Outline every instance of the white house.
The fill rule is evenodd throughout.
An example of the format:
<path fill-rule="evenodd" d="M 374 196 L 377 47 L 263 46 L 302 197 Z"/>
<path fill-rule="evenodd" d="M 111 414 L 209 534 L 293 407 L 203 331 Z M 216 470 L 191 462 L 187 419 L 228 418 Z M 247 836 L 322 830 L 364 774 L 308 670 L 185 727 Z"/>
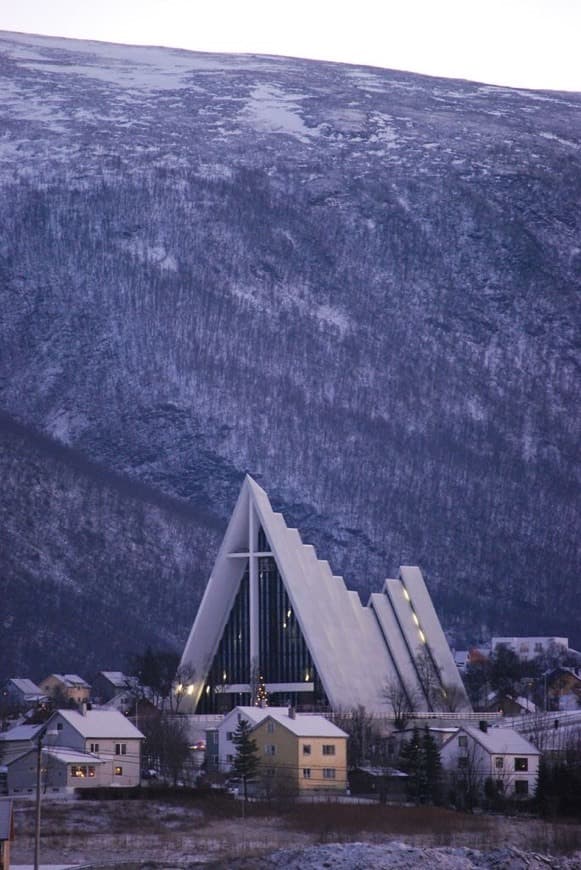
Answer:
<path fill-rule="evenodd" d="M 507 636 L 505 637 L 493 637 L 491 642 L 492 648 L 492 652 L 495 652 L 499 646 L 504 646 L 511 650 L 523 661 L 527 661 L 547 653 L 558 654 L 567 654 L 569 647 L 568 637 L 531 637 Z"/>
<path fill-rule="evenodd" d="M 510 798 L 528 798 L 534 796 L 541 753 L 536 747 L 516 731 L 510 728 L 478 728 L 463 726 L 443 744 L 440 753 L 443 768 L 460 779 L 469 782 L 471 788 L 480 794 L 484 792 L 486 780 L 491 780 L 498 792 Z"/>
<path fill-rule="evenodd" d="M 140 781 L 141 742 L 145 737 L 126 717 L 117 711 L 101 710 L 62 710 L 56 711 L 48 721 L 47 731 L 57 730 L 58 735 L 51 743 L 51 747 L 73 749 L 90 755 L 105 763 L 99 770 L 98 784 L 112 786 L 138 786 Z M 77 778 L 83 778 L 81 773 Z"/>
<path fill-rule="evenodd" d="M 141 742 L 145 737 L 126 717 L 116 711 L 88 710 L 58 710 L 49 718 L 42 732 L 42 754 L 41 773 L 43 787 L 50 792 L 68 791 L 79 788 L 114 787 L 133 787 L 139 785 L 141 768 Z M 5 761 L 0 785 L 6 794 L 33 793 L 36 786 L 36 767 L 40 729 L 22 744 L 22 753 L 12 753 Z"/>
<path fill-rule="evenodd" d="M 232 768 L 233 761 L 236 754 L 236 748 L 232 740 L 233 735 L 241 720 L 245 720 L 253 727 L 259 724 L 269 715 L 276 713 L 288 713 L 288 707 L 237 706 L 224 717 L 216 729 L 212 729 L 212 734 L 207 736 L 207 755 L 211 755 L 211 764 L 221 772 L 229 772 Z"/>

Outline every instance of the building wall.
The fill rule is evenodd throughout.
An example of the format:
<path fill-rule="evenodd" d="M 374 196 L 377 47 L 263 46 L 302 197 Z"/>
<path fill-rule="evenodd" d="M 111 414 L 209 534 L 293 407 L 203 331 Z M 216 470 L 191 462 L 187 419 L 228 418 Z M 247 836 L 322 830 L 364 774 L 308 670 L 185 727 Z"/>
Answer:
<path fill-rule="evenodd" d="M 253 730 L 252 735 L 256 741 L 260 755 L 262 772 L 265 779 L 269 776 L 285 779 L 295 791 L 301 792 L 320 791 L 345 791 L 347 785 L 346 738 L 330 737 L 299 737 L 279 723 L 267 719 Z M 335 755 L 323 755 L 323 745 L 333 747 Z M 334 778 L 325 775 L 325 771 L 334 770 Z M 305 753 L 305 746 L 310 748 L 309 754 Z M 274 754 L 270 754 L 270 747 L 274 747 Z M 309 771 L 308 777 L 304 771 Z"/>
<path fill-rule="evenodd" d="M 524 637 L 515 636 L 511 637 L 492 637 L 492 649 L 493 653 L 498 646 L 503 645 L 510 649 L 522 660 L 528 661 L 553 649 L 560 649 L 567 652 L 568 646 L 568 638 L 560 637 Z"/>
<path fill-rule="evenodd" d="M 539 755 L 524 752 L 510 753 L 490 753 L 469 735 L 465 735 L 461 732 L 456 735 L 443 746 L 441 752 L 441 759 L 443 767 L 450 773 L 462 776 L 462 769 L 459 765 L 458 759 L 464 757 L 471 768 L 471 773 L 478 781 L 479 791 L 483 793 L 486 779 L 490 778 L 495 782 L 499 781 L 503 783 L 504 793 L 507 797 L 515 797 L 516 781 L 524 781 L 528 782 L 528 797 L 534 796 L 538 774 L 539 760 Z M 528 771 L 519 771 L 515 769 L 515 762 L 516 758 L 527 758 Z M 468 739 L 466 749 L 459 745 L 459 739 L 464 736 Z M 502 759 L 502 766 L 497 768 L 496 759 Z"/>
<path fill-rule="evenodd" d="M 99 766 L 99 784 L 129 787 L 137 786 L 140 782 L 141 759 L 141 740 L 124 738 L 105 739 L 99 738 L 86 738 L 82 750 L 87 753 L 92 753 L 91 746 L 97 744 L 99 749 L 93 753 L 106 762 Z M 121 773 L 116 772 L 120 769 Z"/>
<path fill-rule="evenodd" d="M 65 684 L 54 675 L 50 675 L 39 684 L 39 688 L 48 695 L 52 697 L 60 693 L 65 698 L 79 704 L 84 701 L 88 701 L 90 696 L 90 687 L 86 686 L 68 686 Z"/>

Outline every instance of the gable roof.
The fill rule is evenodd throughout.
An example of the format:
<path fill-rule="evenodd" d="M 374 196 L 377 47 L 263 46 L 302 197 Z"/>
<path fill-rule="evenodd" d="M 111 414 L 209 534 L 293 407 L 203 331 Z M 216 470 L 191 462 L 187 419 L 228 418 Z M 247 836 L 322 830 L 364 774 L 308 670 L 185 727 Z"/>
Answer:
<path fill-rule="evenodd" d="M 115 687 L 121 689 L 127 689 L 132 687 L 137 681 L 136 677 L 127 676 L 122 672 L 106 671 L 102 671 L 98 673 Z"/>
<path fill-rule="evenodd" d="M 55 711 L 49 722 L 58 717 L 63 717 L 83 738 L 109 738 L 113 739 L 122 738 L 144 738 L 143 734 L 123 715 L 117 711 L 105 710 L 87 710 L 85 714 L 75 710 L 63 710 Z"/>
<path fill-rule="evenodd" d="M 298 737 L 346 738 L 349 736 L 346 733 L 324 717 L 316 714 L 301 714 L 291 717 L 287 713 L 271 712 L 263 721 L 270 719 L 277 723 Z"/>
<path fill-rule="evenodd" d="M 484 732 L 480 729 L 469 726 L 462 726 L 457 733 L 464 732 L 478 743 L 490 754 L 498 754 L 541 755 L 540 751 L 520 734 L 512 728 L 499 728 L 493 727 Z"/>
<path fill-rule="evenodd" d="M 342 577 L 333 574 L 327 561 L 318 559 L 314 547 L 304 544 L 297 529 L 288 528 L 282 514 L 274 512 L 265 491 L 247 474 L 227 529 L 182 657 L 181 665 L 191 667 L 196 675 L 192 695 L 185 701 L 196 706 L 228 620 L 250 553 L 249 546 L 250 528 L 261 526 L 265 534 L 295 616 L 326 695 L 333 709 L 350 709 L 361 706 L 372 712 L 390 712 L 392 708 L 385 692 L 386 686 L 398 685 L 409 688 L 419 700 L 416 709 L 427 709 L 428 705 L 422 688 L 418 660 L 419 650 L 426 650 L 434 663 L 444 685 L 453 687 L 464 700 L 465 709 L 471 709 L 460 677 L 419 569 L 413 566 L 402 566 L 399 578 L 386 581 L 382 592 L 371 596 L 368 606 L 362 606 L 358 593 L 348 590 Z"/>
<path fill-rule="evenodd" d="M 44 727 L 42 724 L 32 725 L 21 724 L 5 732 L 0 733 L 0 741 L 6 742 L 17 741 L 32 741 L 40 730 Z"/>
<path fill-rule="evenodd" d="M 263 721 L 266 717 L 274 712 L 279 712 L 283 713 L 288 711 L 288 707 L 269 707 L 247 706 L 238 705 L 223 717 L 224 718 L 220 724 L 220 728 L 227 724 L 231 718 L 238 723 L 238 715 L 242 719 L 248 721 L 250 725 L 256 725 Z"/>
<path fill-rule="evenodd" d="M 31 680 L 27 678 L 10 678 L 7 683 L 15 687 L 19 692 L 25 696 L 44 696 L 43 691 Z"/>

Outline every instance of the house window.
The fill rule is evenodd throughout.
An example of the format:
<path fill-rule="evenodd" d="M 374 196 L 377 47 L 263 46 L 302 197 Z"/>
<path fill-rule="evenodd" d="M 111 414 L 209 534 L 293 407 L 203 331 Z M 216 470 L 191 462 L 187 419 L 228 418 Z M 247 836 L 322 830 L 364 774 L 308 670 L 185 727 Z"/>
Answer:
<path fill-rule="evenodd" d="M 71 777 L 78 778 L 90 778 L 95 777 L 95 766 L 77 765 L 71 765 Z"/>
<path fill-rule="evenodd" d="M 528 771 L 528 758 L 524 757 L 516 757 L 514 760 L 514 770 L 519 772 Z"/>
<path fill-rule="evenodd" d="M 504 766 L 504 758 L 502 757 L 496 757 L 495 760 L 495 765 L 496 769 L 502 769 Z"/>
<path fill-rule="evenodd" d="M 496 789 L 499 794 L 503 794 L 505 789 L 505 784 L 503 780 L 501 779 L 497 779 L 495 785 L 496 783 Z"/>
<path fill-rule="evenodd" d="M 335 754 L 335 745 L 331 744 L 329 745 L 323 745 L 322 750 L 322 754 L 325 756 L 334 756 Z"/>
<path fill-rule="evenodd" d="M 515 783 L 515 794 L 521 796 L 528 795 L 529 791 L 529 784 L 527 780 L 516 780 Z"/>
<path fill-rule="evenodd" d="M 270 733 L 274 733 L 275 727 L 275 723 L 271 721 L 267 723 L 267 732 Z"/>
<path fill-rule="evenodd" d="M 304 744 L 302 748 L 302 751 L 303 755 L 311 755 L 311 745 L 309 744 Z"/>
<path fill-rule="evenodd" d="M 231 754 L 227 754 L 226 759 L 227 763 L 233 763 L 234 759 L 234 756 Z"/>
<path fill-rule="evenodd" d="M 311 779 L 311 769 L 309 768 L 303 768 L 303 778 L 306 779 Z"/>
<path fill-rule="evenodd" d="M 467 737 L 466 735 L 462 735 L 458 737 L 458 745 L 459 747 L 466 748 L 468 744 Z"/>
<path fill-rule="evenodd" d="M 120 744 L 119 743 L 115 744 L 115 754 L 118 755 L 126 755 L 127 748 L 125 743 Z"/>
<path fill-rule="evenodd" d="M 226 731 L 226 740 L 228 741 L 232 741 L 233 736 L 233 732 L 232 731 L 228 731 L 227 733 Z"/>
<path fill-rule="evenodd" d="M 57 725 L 57 729 L 58 731 L 62 731 L 63 729 L 63 724 L 62 722 L 58 722 Z"/>
<path fill-rule="evenodd" d="M 459 757 L 458 760 L 458 768 L 467 768 L 468 764 L 467 765 L 468 761 L 467 757 Z"/>
<path fill-rule="evenodd" d="M 123 770 L 122 766 L 115 766 L 114 771 L 114 775 L 117 776 L 122 776 L 123 774 Z"/>
<path fill-rule="evenodd" d="M 99 743 L 91 743 L 90 746 L 90 752 L 93 753 L 99 753 Z"/>
<path fill-rule="evenodd" d="M 266 755 L 270 756 L 274 756 L 276 753 L 276 745 L 272 744 L 266 744 L 264 750 Z"/>
<path fill-rule="evenodd" d="M 324 768 L 323 771 L 323 778 L 326 779 L 332 779 L 334 780 L 336 776 L 336 772 L 335 768 Z"/>

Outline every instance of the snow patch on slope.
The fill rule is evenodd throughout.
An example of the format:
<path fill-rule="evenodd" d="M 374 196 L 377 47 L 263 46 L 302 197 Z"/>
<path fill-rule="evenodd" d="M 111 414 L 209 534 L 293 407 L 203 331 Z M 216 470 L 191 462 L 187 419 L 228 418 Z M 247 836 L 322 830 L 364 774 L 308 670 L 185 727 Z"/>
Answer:
<path fill-rule="evenodd" d="M 291 134 L 303 142 L 307 142 L 311 136 L 317 135 L 316 131 L 306 126 L 305 122 L 299 112 L 299 101 L 305 97 L 300 94 L 286 92 L 278 86 L 272 85 L 257 84 L 251 92 L 250 98 L 240 114 L 242 119 L 258 130 L 267 132 Z"/>

